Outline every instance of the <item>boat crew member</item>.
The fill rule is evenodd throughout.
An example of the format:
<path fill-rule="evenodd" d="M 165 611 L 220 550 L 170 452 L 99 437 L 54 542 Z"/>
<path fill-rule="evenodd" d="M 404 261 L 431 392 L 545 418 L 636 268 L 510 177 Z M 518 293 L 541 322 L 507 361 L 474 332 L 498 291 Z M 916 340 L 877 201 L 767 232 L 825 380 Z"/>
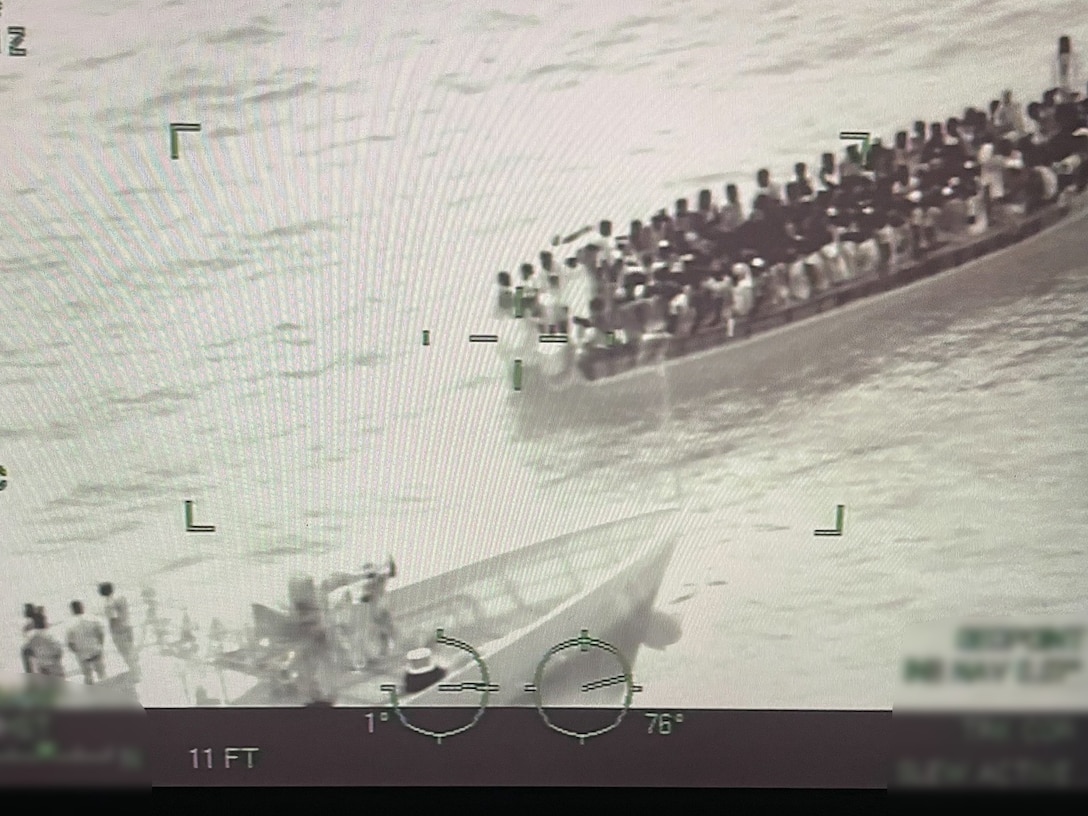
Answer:
<path fill-rule="evenodd" d="M 83 676 L 85 684 L 90 685 L 105 678 L 105 667 L 103 659 L 103 651 L 105 635 L 103 628 L 99 623 L 84 617 L 84 606 L 79 600 L 70 602 L 70 608 L 73 618 L 67 634 L 67 646 L 74 654 Z"/>
<path fill-rule="evenodd" d="M 289 603 L 299 639 L 298 651 L 300 692 L 308 704 L 331 704 L 333 697 L 331 670 L 331 645 L 322 605 L 318 599 L 317 590 L 313 577 L 303 575 L 291 579 L 288 587 Z"/>
<path fill-rule="evenodd" d="M 33 673 L 53 677 L 64 678 L 63 658 L 64 650 L 62 644 L 52 635 L 43 608 L 37 607 L 32 620 L 33 628 L 27 643 L 31 654 Z"/>
<path fill-rule="evenodd" d="M 408 665 L 404 677 L 405 694 L 413 694 L 425 690 L 443 679 L 447 673 L 445 669 L 435 663 L 431 650 L 427 648 L 419 648 L 409 652 L 407 656 Z"/>
<path fill-rule="evenodd" d="M 139 671 L 135 649 L 135 641 L 133 628 L 130 621 L 128 602 L 124 597 L 116 594 L 113 584 L 109 582 L 103 582 L 98 587 L 99 595 L 105 599 L 104 612 L 109 625 L 109 630 L 114 644 L 128 668 L 134 677 L 138 676 Z"/>
<path fill-rule="evenodd" d="M 391 614 L 386 599 L 387 582 L 396 576 L 396 566 L 391 556 L 383 569 L 379 570 L 373 565 L 366 565 L 363 593 L 361 600 L 367 611 L 366 617 L 368 628 L 377 638 L 381 647 L 380 655 L 385 658 L 393 647 L 393 641 L 395 633 Z"/>

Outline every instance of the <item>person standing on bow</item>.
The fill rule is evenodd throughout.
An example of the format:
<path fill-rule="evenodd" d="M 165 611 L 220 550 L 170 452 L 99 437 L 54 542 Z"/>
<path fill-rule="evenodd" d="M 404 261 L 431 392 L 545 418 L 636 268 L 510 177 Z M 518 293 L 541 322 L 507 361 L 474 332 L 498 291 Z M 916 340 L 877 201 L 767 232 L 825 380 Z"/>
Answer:
<path fill-rule="evenodd" d="M 76 658 L 84 678 L 85 684 L 90 685 L 105 678 L 105 668 L 103 658 L 103 651 L 105 634 L 102 626 L 97 622 L 84 617 L 84 607 L 81 601 L 72 601 L 70 605 L 73 621 L 68 630 L 67 637 L 67 645 Z"/>
<path fill-rule="evenodd" d="M 139 671 L 135 646 L 134 632 L 130 619 L 128 602 L 124 597 L 116 594 L 113 584 L 108 582 L 103 582 L 98 586 L 99 595 L 105 599 L 104 610 L 105 616 L 108 620 L 109 630 L 114 644 L 126 664 L 134 679 L 138 677 Z"/>
<path fill-rule="evenodd" d="M 376 638 L 380 646 L 379 657 L 387 657 L 394 646 L 395 629 L 386 596 L 387 582 L 396 576 L 396 564 L 390 556 L 384 568 L 380 570 L 372 564 L 367 564 L 364 568 L 365 575 L 361 600 L 365 610 L 366 628 L 371 638 Z"/>

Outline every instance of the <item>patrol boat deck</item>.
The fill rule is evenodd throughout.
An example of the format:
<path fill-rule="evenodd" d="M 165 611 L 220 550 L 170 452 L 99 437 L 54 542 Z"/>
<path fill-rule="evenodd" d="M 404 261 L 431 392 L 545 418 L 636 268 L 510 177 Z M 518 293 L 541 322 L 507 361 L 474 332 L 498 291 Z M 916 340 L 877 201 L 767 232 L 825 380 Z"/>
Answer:
<path fill-rule="evenodd" d="M 578 636 L 583 629 L 616 647 L 631 665 L 645 639 L 659 587 L 675 547 L 677 512 L 672 509 L 643 514 L 550 539 L 390 591 L 386 598 L 398 634 L 392 654 L 356 672 L 339 660 L 327 682 L 337 705 L 371 706 L 389 704 L 392 696 L 381 686 L 396 685 L 399 704 L 432 707 L 471 705 L 481 697 L 476 685 L 484 681 L 479 665 L 468 651 L 447 644 L 446 637 L 472 646 L 487 666 L 491 705 L 529 705 L 533 699 L 523 686 L 533 680 L 538 665 L 553 646 Z M 167 655 L 141 656 L 143 678 L 136 693 L 160 691 L 141 701 L 147 706 L 229 705 L 250 707 L 297 706 L 306 702 L 285 668 L 299 643 L 299 633 L 287 610 L 253 603 L 253 627 L 248 644 L 198 659 Z M 446 674 L 441 682 L 410 695 L 402 689 L 408 651 L 426 645 Z M 177 677 L 183 665 L 185 677 L 173 684 L 189 699 L 166 702 L 162 686 L 164 673 Z M 449 691 L 449 686 L 464 686 L 461 691 Z M 337 589 L 333 596 L 357 586 Z"/>

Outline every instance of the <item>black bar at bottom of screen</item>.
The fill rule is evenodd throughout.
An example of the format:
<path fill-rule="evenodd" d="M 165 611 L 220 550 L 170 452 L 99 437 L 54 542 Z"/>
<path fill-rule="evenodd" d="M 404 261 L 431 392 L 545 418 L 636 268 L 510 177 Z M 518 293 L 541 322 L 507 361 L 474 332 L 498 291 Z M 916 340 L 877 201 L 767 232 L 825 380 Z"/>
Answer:
<path fill-rule="evenodd" d="M 5 717 L 6 735 L 0 737 L 0 782 L 56 787 L 68 784 L 192 786 L 336 785 L 341 786 L 471 786 L 778 787 L 789 788 L 1082 790 L 1088 787 L 1088 717 L 1084 714 L 892 714 L 886 711 L 798 711 L 486 708 L 395 709 L 383 708 L 227 708 L 149 709 L 143 717 L 124 716 L 111 725 L 106 714 L 56 715 L 47 736 L 21 713 Z M 17 762 L 12 739 L 26 732 Z"/>
<path fill-rule="evenodd" d="M 751 787 L 900 789 L 1018 787 L 1084 788 L 1088 782 L 1088 717 L 1081 715 L 993 715 L 988 725 L 968 729 L 963 715 L 910 716 L 881 711 L 626 710 L 566 709 L 500 708 L 395 710 L 388 708 L 234 709 L 150 709 L 152 773 L 156 785 L 559 786 Z"/>

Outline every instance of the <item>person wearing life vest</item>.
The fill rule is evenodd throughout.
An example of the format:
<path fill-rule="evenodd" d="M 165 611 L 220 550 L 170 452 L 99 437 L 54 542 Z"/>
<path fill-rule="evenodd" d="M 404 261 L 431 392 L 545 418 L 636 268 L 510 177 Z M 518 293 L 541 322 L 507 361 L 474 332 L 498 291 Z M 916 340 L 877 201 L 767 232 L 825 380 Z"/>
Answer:
<path fill-rule="evenodd" d="M 73 621 L 68 629 L 66 641 L 68 647 L 75 656 L 84 678 L 85 684 L 90 685 L 105 678 L 106 673 L 103 658 L 103 651 L 105 635 L 103 628 L 99 623 L 84 617 L 84 605 L 79 601 L 72 601 L 70 605 Z"/>
<path fill-rule="evenodd" d="M 102 582 L 98 588 L 100 596 L 104 598 L 104 613 L 108 622 L 111 639 L 128 668 L 134 677 L 138 675 L 139 670 L 136 653 L 134 632 L 130 619 L 128 602 L 124 597 L 116 594 L 113 584 L 108 582 Z"/>

